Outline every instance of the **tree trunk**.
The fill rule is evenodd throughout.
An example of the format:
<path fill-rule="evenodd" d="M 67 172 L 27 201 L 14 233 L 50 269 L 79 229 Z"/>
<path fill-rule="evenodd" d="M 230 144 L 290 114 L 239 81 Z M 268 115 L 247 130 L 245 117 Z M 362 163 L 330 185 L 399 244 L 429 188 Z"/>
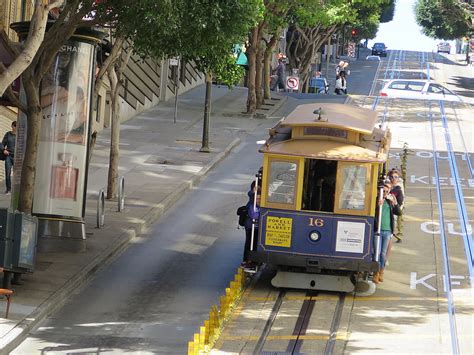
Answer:
<path fill-rule="evenodd" d="M 255 84 L 256 86 L 256 54 L 254 48 L 249 47 L 246 53 L 247 54 L 248 64 L 249 69 L 248 72 L 248 88 L 247 109 L 247 113 L 252 114 L 256 112 L 257 102 Z"/>
<path fill-rule="evenodd" d="M 109 167 L 108 174 L 107 195 L 107 199 L 112 199 L 116 197 L 117 183 L 118 179 L 119 157 L 120 122 L 119 112 L 119 100 L 118 89 L 120 84 L 118 80 L 115 66 L 112 65 L 109 70 L 108 73 L 111 89 L 111 139 L 110 146 Z"/>
<path fill-rule="evenodd" d="M 212 85 L 212 75 L 208 70 L 205 75 L 206 81 L 205 101 L 204 114 L 203 123 L 202 146 L 200 152 L 210 153 L 209 142 L 210 118 L 211 107 Z"/>
<path fill-rule="evenodd" d="M 33 80 L 28 79 L 32 77 L 28 74 L 23 77 L 23 85 L 27 101 L 27 131 L 26 146 L 22 168 L 21 177 L 21 184 L 19 202 L 19 212 L 31 213 L 32 211 L 33 198 L 35 179 L 38 148 L 39 134 L 41 129 L 42 119 L 42 111 L 39 99 L 39 86 L 35 85 Z"/>
<path fill-rule="evenodd" d="M 256 99 L 256 103 L 257 103 L 256 107 L 257 109 L 261 108 L 264 103 L 263 90 L 263 85 L 262 81 L 263 79 L 263 49 L 260 43 L 259 43 L 257 47 L 256 60 L 256 74 L 255 81 Z"/>
<path fill-rule="evenodd" d="M 271 62 L 273 53 L 276 46 L 279 35 L 274 34 L 268 43 L 265 49 L 263 59 L 263 77 L 264 99 L 271 99 L 271 92 L 270 88 L 271 76 Z"/>

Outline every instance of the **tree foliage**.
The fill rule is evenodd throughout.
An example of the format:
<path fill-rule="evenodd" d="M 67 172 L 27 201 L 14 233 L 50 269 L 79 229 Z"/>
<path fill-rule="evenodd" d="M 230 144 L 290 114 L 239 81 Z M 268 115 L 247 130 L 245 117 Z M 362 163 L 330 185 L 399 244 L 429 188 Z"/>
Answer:
<path fill-rule="evenodd" d="M 461 2 L 456 0 L 418 0 L 415 6 L 416 21 L 422 28 L 423 33 L 429 37 L 448 40 L 452 40 L 458 38 L 468 35 L 472 26 L 472 17 L 467 9 L 463 6 Z"/>
<path fill-rule="evenodd" d="M 395 8 L 395 0 L 389 0 L 387 4 L 383 5 L 382 4 L 382 9 L 380 17 L 380 23 L 386 23 L 392 21 L 394 16 Z"/>
<path fill-rule="evenodd" d="M 194 60 L 201 71 L 214 70 L 227 60 L 227 56 L 231 53 L 233 45 L 237 43 L 242 43 L 250 27 L 255 24 L 263 6 L 261 0 L 242 0 L 236 1 L 214 0 L 177 1 L 161 0 L 143 0 L 138 2 L 126 0 L 119 0 L 123 4 L 118 15 L 118 31 L 133 41 L 135 51 L 141 55 L 156 58 L 179 56 L 186 60 Z"/>

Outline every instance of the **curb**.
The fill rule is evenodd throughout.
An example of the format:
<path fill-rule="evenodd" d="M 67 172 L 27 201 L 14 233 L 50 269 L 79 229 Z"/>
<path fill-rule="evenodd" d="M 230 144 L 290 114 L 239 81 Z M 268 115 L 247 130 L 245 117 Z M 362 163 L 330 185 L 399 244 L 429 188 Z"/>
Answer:
<path fill-rule="evenodd" d="M 74 291 L 78 291 L 89 279 L 110 262 L 118 255 L 125 250 L 133 239 L 144 232 L 149 225 L 157 221 L 165 211 L 181 198 L 187 190 L 199 183 L 208 172 L 229 154 L 231 150 L 241 142 L 240 138 L 236 138 L 221 152 L 213 159 L 197 174 L 187 181 L 182 183 L 175 191 L 171 193 L 159 204 L 153 207 L 143 215 L 144 222 L 120 234 L 115 240 L 113 247 L 102 252 L 91 262 L 83 267 L 80 271 L 71 277 L 60 289 L 55 292 L 32 312 L 23 319 L 0 340 L 0 354 L 7 354 L 13 350 L 25 340 L 34 328 L 49 315 L 56 311 L 66 303 L 67 297 Z"/>

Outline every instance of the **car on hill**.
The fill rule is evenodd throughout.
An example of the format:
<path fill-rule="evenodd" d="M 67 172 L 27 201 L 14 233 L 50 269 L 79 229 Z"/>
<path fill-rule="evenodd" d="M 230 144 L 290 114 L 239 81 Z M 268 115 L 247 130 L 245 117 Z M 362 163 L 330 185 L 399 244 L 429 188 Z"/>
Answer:
<path fill-rule="evenodd" d="M 388 81 L 380 92 L 379 96 L 383 97 L 396 98 L 416 99 L 435 100 L 442 100 L 447 101 L 462 102 L 461 98 L 443 86 L 433 81 L 420 79 L 414 80 L 395 79 Z"/>
<path fill-rule="evenodd" d="M 447 42 L 439 42 L 437 46 L 437 52 L 440 53 L 445 53 L 449 54 L 451 50 L 451 44 Z"/>
<path fill-rule="evenodd" d="M 328 94 L 329 90 L 329 84 L 326 78 L 324 77 L 316 77 L 310 79 L 309 88 L 309 92 L 312 93 L 317 93 Z"/>
<path fill-rule="evenodd" d="M 371 54 L 373 55 L 386 57 L 387 55 L 387 48 L 385 44 L 383 43 L 374 43 L 373 47 L 372 48 L 372 52 Z"/>
<path fill-rule="evenodd" d="M 380 61 L 380 57 L 376 55 L 368 55 L 366 58 L 367 61 Z"/>

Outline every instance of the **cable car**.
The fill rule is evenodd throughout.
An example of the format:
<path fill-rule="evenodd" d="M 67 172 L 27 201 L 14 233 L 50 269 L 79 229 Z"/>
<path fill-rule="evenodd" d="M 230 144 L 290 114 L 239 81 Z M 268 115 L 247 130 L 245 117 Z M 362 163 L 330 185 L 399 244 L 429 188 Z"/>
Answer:
<path fill-rule="evenodd" d="M 269 131 L 269 137 L 259 150 L 263 155 L 263 163 L 259 226 L 255 231 L 256 242 L 250 252 L 250 260 L 276 266 L 277 272 L 271 283 L 276 287 L 312 289 L 351 292 L 355 289 L 356 276 L 359 272 L 366 275 L 379 270 L 378 258 L 374 252 L 374 243 L 380 243 L 373 226 L 377 201 L 379 179 L 383 176 L 390 146 L 391 136 L 390 131 L 375 127 L 378 113 L 370 110 L 349 105 L 334 103 L 302 104 Z"/>

